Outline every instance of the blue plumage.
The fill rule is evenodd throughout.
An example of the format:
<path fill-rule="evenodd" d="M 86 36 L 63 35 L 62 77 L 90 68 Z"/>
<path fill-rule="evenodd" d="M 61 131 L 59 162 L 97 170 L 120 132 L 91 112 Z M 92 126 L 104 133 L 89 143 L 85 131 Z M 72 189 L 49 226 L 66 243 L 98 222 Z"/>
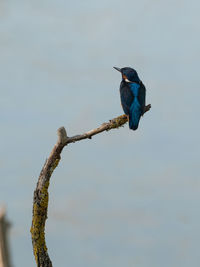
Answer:
<path fill-rule="evenodd" d="M 141 110 L 141 106 L 138 100 L 138 96 L 140 85 L 139 85 L 135 83 L 131 83 L 130 86 L 131 92 L 133 93 L 134 97 L 134 99 L 130 107 L 129 116 L 129 128 L 135 130 L 138 128 L 140 118 L 142 114 Z"/>
<path fill-rule="evenodd" d="M 141 116 L 144 114 L 145 110 L 145 99 L 146 91 L 145 87 L 139 78 L 137 73 L 134 69 L 126 67 L 121 69 L 114 67 L 117 70 L 121 72 L 122 76 L 122 80 L 120 86 L 120 90 L 121 102 L 123 109 L 125 113 L 129 118 L 129 128 L 135 131 L 138 127 Z"/>

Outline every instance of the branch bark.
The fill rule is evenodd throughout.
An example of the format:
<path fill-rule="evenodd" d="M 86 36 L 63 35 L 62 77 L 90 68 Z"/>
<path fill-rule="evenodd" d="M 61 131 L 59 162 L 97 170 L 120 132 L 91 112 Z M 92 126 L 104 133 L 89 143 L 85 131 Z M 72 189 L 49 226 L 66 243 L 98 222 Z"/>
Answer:
<path fill-rule="evenodd" d="M 48 204 L 48 189 L 51 176 L 54 170 L 57 166 L 61 158 L 61 153 L 64 147 L 71 143 L 73 143 L 85 139 L 91 139 L 93 136 L 102 132 L 121 127 L 128 121 L 128 117 L 126 115 L 122 115 L 113 119 L 106 123 L 104 123 L 99 127 L 83 134 L 70 137 L 68 137 L 66 131 L 64 127 L 59 128 L 57 132 L 58 136 L 58 140 L 51 153 L 49 157 L 46 161 L 40 173 L 34 194 L 33 199 L 33 206 L 32 225 L 30 230 L 32 237 L 33 250 L 36 262 L 38 267 L 52 267 L 52 263 L 48 254 L 45 239 L 45 223 L 47 218 Z M 145 113 L 152 107 L 149 105 L 145 107 Z"/>
<path fill-rule="evenodd" d="M 0 210 L 0 267 L 11 267 L 11 261 L 9 244 L 8 235 L 8 231 L 11 225 L 9 221 L 7 220 L 6 215 L 6 211 L 5 207 L 2 207 Z"/>

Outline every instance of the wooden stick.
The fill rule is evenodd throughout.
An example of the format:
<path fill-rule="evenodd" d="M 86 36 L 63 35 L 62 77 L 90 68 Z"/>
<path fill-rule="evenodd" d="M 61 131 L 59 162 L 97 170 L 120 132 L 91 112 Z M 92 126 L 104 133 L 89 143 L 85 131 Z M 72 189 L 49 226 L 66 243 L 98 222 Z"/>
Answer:
<path fill-rule="evenodd" d="M 85 133 L 78 135 L 68 137 L 66 131 L 64 127 L 59 128 L 57 132 L 58 136 L 58 140 L 51 153 L 49 157 L 46 161 L 43 167 L 39 176 L 36 188 L 34 192 L 33 203 L 33 210 L 31 232 L 32 238 L 33 250 L 36 262 L 38 267 L 52 267 L 52 263 L 48 254 L 45 239 L 45 223 L 47 218 L 48 204 L 48 189 L 51 176 L 54 170 L 57 166 L 61 158 L 61 153 L 64 147 L 71 143 L 75 143 L 84 139 L 91 139 L 93 136 L 102 132 L 121 127 L 128 121 L 128 117 L 126 115 L 122 115 L 113 119 L 106 123 L 104 123 L 100 126 Z M 148 105 L 145 112 L 149 110 L 150 106 Z"/>

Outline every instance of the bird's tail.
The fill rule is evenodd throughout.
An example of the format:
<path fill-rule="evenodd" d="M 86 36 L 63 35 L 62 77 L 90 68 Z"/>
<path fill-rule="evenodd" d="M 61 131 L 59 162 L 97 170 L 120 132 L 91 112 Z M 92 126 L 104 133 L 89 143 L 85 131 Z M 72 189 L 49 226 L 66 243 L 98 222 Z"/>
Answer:
<path fill-rule="evenodd" d="M 136 130 L 138 127 L 141 115 L 142 115 L 141 111 L 141 107 L 138 101 L 136 100 L 135 100 L 132 105 L 130 109 L 129 118 L 129 128 L 133 130 Z"/>

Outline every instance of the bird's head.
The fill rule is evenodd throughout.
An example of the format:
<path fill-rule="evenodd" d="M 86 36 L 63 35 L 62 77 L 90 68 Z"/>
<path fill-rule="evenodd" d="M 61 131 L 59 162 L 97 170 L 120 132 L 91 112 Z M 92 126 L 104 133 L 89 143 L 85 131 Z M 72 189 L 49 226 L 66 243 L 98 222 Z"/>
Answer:
<path fill-rule="evenodd" d="M 124 80 L 126 82 L 131 82 L 140 83 L 140 80 L 136 71 L 136 70 L 133 69 L 129 67 L 120 68 L 116 67 L 113 68 L 115 69 L 120 72 L 121 72 L 122 76 L 122 80 Z"/>

